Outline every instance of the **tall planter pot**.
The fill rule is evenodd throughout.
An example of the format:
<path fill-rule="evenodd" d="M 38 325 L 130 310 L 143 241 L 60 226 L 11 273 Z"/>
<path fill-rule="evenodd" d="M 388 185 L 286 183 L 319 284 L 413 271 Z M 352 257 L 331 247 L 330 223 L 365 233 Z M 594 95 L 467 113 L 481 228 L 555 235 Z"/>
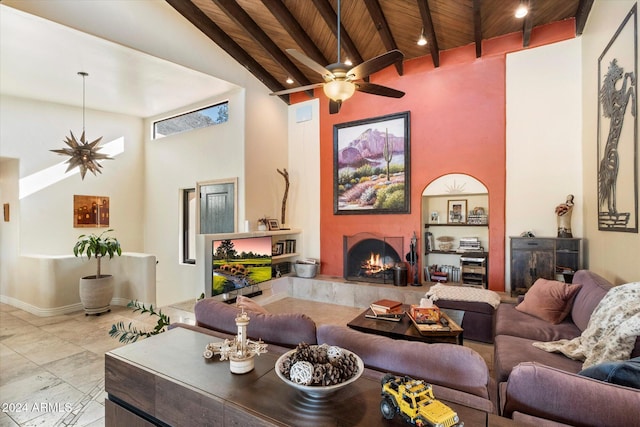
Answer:
<path fill-rule="evenodd" d="M 94 275 L 90 276 L 86 276 L 80 279 L 79 288 L 80 298 L 84 308 L 85 315 L 98 315 L 105 312 L 110 312 L 110 304 L 114 291 L 114 279 L 112 275 L 102 275 L 99 277 Z"/>

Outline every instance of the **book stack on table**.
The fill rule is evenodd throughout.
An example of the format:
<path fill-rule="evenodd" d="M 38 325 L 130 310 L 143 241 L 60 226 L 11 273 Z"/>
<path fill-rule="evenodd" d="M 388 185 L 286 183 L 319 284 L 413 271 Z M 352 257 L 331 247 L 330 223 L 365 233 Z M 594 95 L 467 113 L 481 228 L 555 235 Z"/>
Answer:
<path fill-rule="evenodd" d="M 370 312 L 365 315 L 368 318 L 378 319 L 381 320 L 398 321 L 401 319 L 404 313 L 402 307 L 402 302 L 386 299 L 382 299 L 370 304 Z"/>

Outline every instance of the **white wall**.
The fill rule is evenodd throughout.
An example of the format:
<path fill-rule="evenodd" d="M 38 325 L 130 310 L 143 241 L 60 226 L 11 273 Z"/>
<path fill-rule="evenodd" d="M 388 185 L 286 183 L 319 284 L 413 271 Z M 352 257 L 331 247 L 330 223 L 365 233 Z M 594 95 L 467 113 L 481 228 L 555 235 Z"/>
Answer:
<path fill-rule="evenodd" d="M 110 225 L 125 251 L 141 252 L 143 248 L 143 231 L 140 225 L 143 220 L 143 171 L 142 120 L 134 117 L 91 110 L 86 111 L 87 139 L 92 140 L 102 136 L 105 143 L 115 140 L 123 141 L 124 151 L 113 160 L 104 162 L 103 172 L 96 177 L 88 172 L 83 181 L 78 173 L 56 182 L 47 177 L 42 189 L 29 195 L 19 194 L 19 182 L 68 159 L 48 150 L 66 147 L 63 141 L 72 129 L 78 138 L 82 131 L 82 109 L 63 105 L 3 95 L 0 99 L 0 156 L 2 160 L 2 203 L 10 203 L 11 219 L 2 225 L 0 295 L 22 301 L 29 307 L 42 308 L 37 305 L 42 301 L 41 285 L 29 286 L 30 281 L 39 276 L 33 270 L 32 256 L 41 255 L 45 258 L 70 255 L 78 235 L 107 230 L 98 228 L 74 228 L 73 195 L 107 196 L 110 200 Z M 80 299 L 76 291 L 71 295 L 58 295 L 54 300 L 66 306 Z M 110 263 L 106 262 L 104 272 L 110 274 Z M 56 283 L 56 277 L 48 277 L 48 284 Z M 51 292 L 67 293 L 66 287 Z"/>
<path fill-rule="evenodd" d="M 125 150 L 113 160 L 104 160 L 102 173 L 95 176 L 88 171 L 83 181 L 78 174 L 56 183 L 50 183 L 41 190 L 20 199 L 20 214 L 13 219 L 19 223 L 20 246 L 18 251 L 23 254 L 42 254 L 55 255 L 70 254 L 79 234 L 101 230 L 73 228 L 73 195 L 109 196 L 110 200 L 110 226 L 126 251 L 141 252 L 143 248 L 142 231 L 139 225 L 143 219 L 143 171 L 142 120 L 134 117 L 91 110 L 86 110 L 86 125 L 87 139 L 91 141 L 103 136 L 102 145 L 122 138 Z M 20 159 L 19 178 L 23 179 L 70 158 L 49 151 L 67 147 L 64 141 L 71 130 L 78 139 L 82 132 L 82 109 L 63 105 L 2 95 L 0 99 L 0 140 L 0 157 Z M 128 188 L 122 193 L 121 188 Z"/>
<path fill-rule="evenodd" d="M 609 1 L 597 0 L 593 6 L 582 39 L 582 60 L 583 134 L 583 158 L 585 199 L 584 228 L 588 243 L 588 259 L 589 267 L 614 283 L 618 284 L 640 280 L 640 265 L 638 261 L 640 252 L 640 233 L 599 231 L 597 221 L 598 209 L 597 186 L 597 124 L 598 102 L 598 58 L 601 54 L 636 1 L 626 0 Z M 635 187 L 640 188 L 640 180 Z M 635 160 L 640 164 L 640 157 Z M 637 113 L 634 120 L 638 120 Z M 636 155 L 640 156 L 637 150 Z"/>
<path fill-rule="evenodd" d="M 51 197 L 36 199 L 43 204 L 29 205 L 40 212 L 29 218 L 29 223 L 51 224 L 42 208 L 50 201 L 58 211 L 65 204 L 64 194 L 87 194 L 108 195 L 114 192 L 132 203 L 121 203 L 112 199 L 112 205 L 127 207 L 127 212 L 121 212 L 115 228 L 127 228 L 126 233 L 118 233 L 125 249 L 153 254 L 158 257 L 156 304 L 163 305 L 194 298 L 202 292 L 204 286 L 194 267 L 180 264 L 179 241 L 179 195 L 182 188 L 195 187 L 196 182 L 218 178 L 239 177 L 239 185 L 245 195 L 239 198 L 239 220 L 249 219 L 254 223 L 260 216 L 279 217 L 284 182 L 275 169 L 288 167 L 287 134 L 287 105 L 278 98 L 269 96 L 269 90 L 241 65 L 237 63 L 164 1 L 148 0 L 121 2 L 98 0 L 89 2 L 74 0 L 58 0 L 49 2 L 8 1 L 7 5 L 112 41 L 231 82 L 243 89 L 229 94 L 231 122 L 217 129 L 205 129 L 167 139 L 157 145 L 150 140 L 149 120 L 135 119 L 136 125 L 119 126 L 122 132 L 135 132 L 139 158 L 135 163 L 114 161 L 111 170 L 127 169 L 109 190 L 84 185 L 82 193 L 73 185 L 53 192 Z M 69 113 L 69 106 L 56 106 L 51 127 L 41 126 L 39 132 L 56 146 L 40 148 L 39 153 L 58 146 L 68 131 L 69 117 L 55 116 Z M 30 125 L 36 117 L 40 124 L 49 118 L 36 104 L 23 109 L 30 117 L 22 117 L 11 126 L 16 136 Z M 90 124 L 88 112 L 87 128 L 108 139 L 112 133 L 109 116 L 99 116 L 99 124 Z M 49 253 L 68 253 L 72 247 L 48 236 Z M 1 156 L 21 158 L 21 166 L 33 170 L 39 169 L 23 151 L 17 154 L 10 151 Z M 36 231 L 56 234 L 55 225 L 38 225 Z M 221 140 L 227 151 L 220 150 Z M 35 233 L 32 242 L 42 235 Z"/>
<path fill-rule="evenodd" d="M 288 213 L 289 221 L 293 226 L 302 230 L 302 234 L 298 237 L 299 247 L 302 257 L 320 259 L 320 144 L 319 121 L 319 99 L 315 99 L 293 105 L 289 109 L 289 122 L 288 126 L 289 142 L 289 170 L 291 185 L 289 196 Z"/>
<path fill-rule="evenodd" d="M 244 140 L 244 91 L 239 90 L 226 96 L 229 101 L 229 122 L 154 140 L 146 140 L 145 165 L 145 205 L 152 208 L 145 217 L 145 247 L 157 256 L 157 304 L 164 305 L 197 297 L 205 288 L 194 264 L 181 264 L 182 254 L 180 245 L 182 228 L 181 203 L 182 188 L 196 188 L 196 183 L 217 179 L 238 178 L 238 201 L 245 201 L 245 178 L 244 145 L 240 142 Z M 205 106 L 192 104 L 181 111 L 170 112 L 175 114 Z M 238 219 L 244 218 L 245 203 L 240 202 Z M 224 99 L 210 99 L 203 104 L 210 105 L 224 101 Z M 146 120 L 146 128 L 150 131 L 153 121 L 166 116 Z M 198 258 L 196 262 L 204 261 Z"/>
<path fill-rule="evenodd" d="M 576 195 L 572 219 L 572 233 L 574 237 L 585 237 L 583 211 L 586 201 L 583 195 L 582 137 L 581 132 L 582 99 L 580 57 L 581 38 L 566 41 L 507 55 L 506 70 L 506 113 L 507 117 L 506 136 L 506 249 L 505 278 L 507 291 L 510 283 L 510 245 L 509 236 L 518 236 L 525 231 L 532 231 L 537 237 L 557 237 L 557 218 L 554 211 L 557 205 L 564 202 L 568 194 Z"/>

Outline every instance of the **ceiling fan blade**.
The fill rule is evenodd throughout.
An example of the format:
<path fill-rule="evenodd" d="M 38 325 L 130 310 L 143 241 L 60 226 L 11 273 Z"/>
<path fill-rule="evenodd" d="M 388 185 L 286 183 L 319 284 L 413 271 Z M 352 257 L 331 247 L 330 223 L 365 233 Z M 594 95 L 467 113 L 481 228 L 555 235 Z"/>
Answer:
<path fill-rule="evenodd" d="M 286 49 L 287 53 L 312 70 L 318 73 L 322 76 L 332 76 L 332 73 L 323 66 L 319 64 L 310 58 L 294 49 Z"/>
<path fill-rule="evenodd" d="M 271 93 L 268 95 L 277 96 L 304 91 L 313 89 L 321 87 L 325 84 L 323 83 L 315 83 L 317 84 L 313 84 L 294 88 L 279 91 Z"/>
<path fill-rule="evenodd" d="M 404 56 L 398 49 L 387 52 L 383 54 L 368 60 L 354 67 L 349 71 L 347 73 L 347 78 L 351 80 L 356 80 L 364 78 L 393 64 L 398 61 L 403 60 Z"/>
<path fill-rule="evenodd" d="M 331 114 L 335 114 L 339 112 L 341 107 L 342 103 L 341 101 L 335 101 L 330 99 L 329 102 L 329 113 Z"/>
<path fill-rule="evenodd" d="M 405 94 L 404 92 L 384 86 L 371 83 L 363 82 L 354 83 L 357 91 L 382 96 L 396 98 L 402 98 Z"/>

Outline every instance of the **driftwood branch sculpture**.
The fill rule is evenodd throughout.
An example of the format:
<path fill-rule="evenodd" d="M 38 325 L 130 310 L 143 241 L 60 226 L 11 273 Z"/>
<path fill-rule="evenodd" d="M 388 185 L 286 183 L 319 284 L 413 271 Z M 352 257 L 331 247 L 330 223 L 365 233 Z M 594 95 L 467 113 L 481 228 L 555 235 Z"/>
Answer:
<path fill-rule="evenodd" d="M 277 169 L 277 172 L 281 175 L 282 175 L 285 181 L 285 189 L 282 202 L 281 213 L 281 225 L 285 224 L 286 210 L 286 205 L 288 196 L 289 186 L 290 186 L 289 177 L 288 171 L 284 167 L 283 170 Z"/>

